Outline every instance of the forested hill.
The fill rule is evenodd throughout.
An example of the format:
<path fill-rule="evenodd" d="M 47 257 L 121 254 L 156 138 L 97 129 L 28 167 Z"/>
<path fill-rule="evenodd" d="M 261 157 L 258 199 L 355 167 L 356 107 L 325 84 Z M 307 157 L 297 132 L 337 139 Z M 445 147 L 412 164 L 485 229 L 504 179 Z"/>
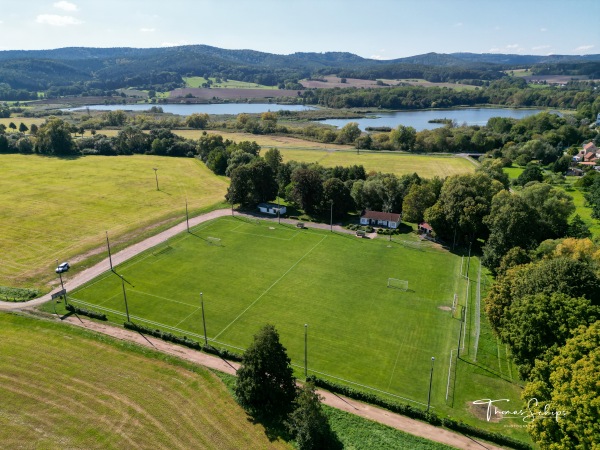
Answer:
<path fill-rule="evenodd" d="M 84 94 L 101 95 L 103 91 L 129 87 L 144 89 L 168 90 L 181 87 L 185 76 L 219 77 L 274 86 L 298 88 L 297 81 L 304 78 L 336 74 L 341 77 L 376 79 L 422 78 L 432 82 L 455 81 L 494 80 L 504 76 L 502 70 L 524 64 L 551 63 L 559 65 L 569 63 L 571 73 L 584 66 L 588 67 L 582 74 L 596 73 L 600 55 L 547 57 L 512 55 L 480 55 L 460 53 L 450 55 L 433 53 L 392 60 L 374 60 L 343 52 L 309 53 L 296 53 L 289 55 L 279 55 L 250 50 L 231 50 L 202 45 L 162 48 L 93 48 L 73 47 L 50 50 L 18 51 L 0 51 L 0 91 L 19 90 L 33 94 L 42 91 L 50 95 Z"/>

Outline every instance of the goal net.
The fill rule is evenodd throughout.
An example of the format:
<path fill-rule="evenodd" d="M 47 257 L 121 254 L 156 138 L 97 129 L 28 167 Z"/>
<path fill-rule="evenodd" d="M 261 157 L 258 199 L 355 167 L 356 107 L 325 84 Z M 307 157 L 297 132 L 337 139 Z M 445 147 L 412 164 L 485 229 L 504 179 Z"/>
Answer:
<path fill-rule="evenodd" d="M 405 291 L 409 290 L 408 289 L 408 282 L 407 280 L 403 280 L 392 278 L 388 278 L 387 285 L 388 288 L 393 288 Z"/>
<path fill-rule="evenodd" d="M 206 239 L 209 244 L 219 246 L 221 245 L 221 240 L 220 238 L 208 236 Z"/>

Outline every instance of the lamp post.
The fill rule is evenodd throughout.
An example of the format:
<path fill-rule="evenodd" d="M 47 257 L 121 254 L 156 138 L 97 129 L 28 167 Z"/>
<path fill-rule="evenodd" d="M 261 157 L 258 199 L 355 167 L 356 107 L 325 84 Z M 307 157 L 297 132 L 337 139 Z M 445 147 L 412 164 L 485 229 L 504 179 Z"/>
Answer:
<path fill-rule="evenodd" d="M 330 231 L 333 232 L 332 224 L 333 210 L 333 200 L 330 200 Z"/>
<path fill-rule="evenodd" d="M 279 192 L 277 197 L 278 207 L 277 212 L 278 216 L 278 224 L 280 224 L 280 201 Z"/>
<path fill-rule="evenodd" d="M 124 300 L 126 311 L 127 321 L 130 322 L 130 318 L 129 313 L 127 300 L 125 287 L 124 280 L 123 276 L 119 274 L 120 277 L 122 281 L 122 288 L 123 292 Z"/>
<path fill-rule="evenodd" d="M 187 197 L 186 200 L 185 204 L 186 208 L 186 221 L 187 231 L 188 233 L 190 232 L 189 223 L 189 219 L 188 208 Z"/>
<path fill-rule="evenodd" d="M 304 344 L 305 350 L 304 360 L 305 372 L 305 377 L 306 379 L 308 375 L 307 374 L 307 330 L 308 324 L 306 324 L 304 325 L 305 329 L 305 340 Z"/>
<path fill-rule="evenodd" d="M 157 191 L 159 190 L 159 186 L 158 181 L 157 172 L 158 168 L 153 168 L 153 169 L 155 172 L 156 183 L 156 187 Z"/>
<path fill-rule="evenodd" d="M 428 402 L 427 407 L 427 411 L 428 413 L 430 408 L 430 404 L 432 385 L 432 381 L 434 365 L 435 358 L 433 357 L 432 356 L 431 361 L 430 380 L 429 385 Z"/>
<path fill-rule="evenodd" d="M 202 292 L 200 293 L 201 303 L 202 315 L 204 332 L 205 342 L 205 346 L 208 346 L 207 337 L 206 327 L 205 318 L 204 308 L 203 303 L 203 294 Z"/>
<path fill-rule="evenodd" d="M 108 253 L 109 258 L 110 270 L 113 271 L 112 257 L 111 252 L 109 240 L 108 233 L 106 230 L 106 237 Z"/>

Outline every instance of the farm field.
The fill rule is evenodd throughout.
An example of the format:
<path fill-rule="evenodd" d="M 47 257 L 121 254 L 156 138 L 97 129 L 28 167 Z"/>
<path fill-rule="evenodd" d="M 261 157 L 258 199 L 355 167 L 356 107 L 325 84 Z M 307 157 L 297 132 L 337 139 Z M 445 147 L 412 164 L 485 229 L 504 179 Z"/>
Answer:
<path fill-rule="evenodd" d="M 219 88 L 242 89 L 267 89 L 271 90 L 278 89 L 277 86 L 270 86 L 262 85 L 254 83 L 232 80 L 222 81 L 218 83 L 216 82 L 216 78 L 210 77 L 209 79 L 212 83 L 212 88 Z M 203 77 L 183 77 L 187 87 L 192 88 L 201 88 L 203 84 L 209 80 Z"/>
<path fill-rule="evenodd" d="M 20 123 L 24 123 L 29 129 L 31 126 L 31 124 L 35 124 L 39 126 L 45 122 L 46 118 L 39 118 L 17 117 L 13 117 L 7 118 L 0 118 L 0 124 L 7 126 L 6 132 L 9 133 L 12 131 L 9 127 L 10 122 L 14 123 L 17 127 L 17 132 Z"/>
<path fill-rule="evenodd" d="M 261 425 L 254 424 L 234 400 L 220 380 L 208 370 L 178 361 L 157 353 L 54 322 L 9 314 L 0 314 L 0 326 L 2 330 L 0 369 L 0 440 L 3 448 L 160 448 L 183 449 L 195 448 L 218 449 L 291 449 L 290 445 L 280 440 L 270 441 Z"/>
<path fill-rule="evenodd" d="M 185 217 L 185 199 L 188 199 L 190 213 L 198 213 L 222 201 L 228 184 L 227 180 L 216 176 L 196 159 L 146 156 L 122 156 L 116 157 L 92 156 L 70 159 L 52 158 L 33 155 L 1 155 L 0 160 L 0 202 L 3 206 L 0 216 L 0 221 L 3 225 L 0 241 L 0 286 L 50 288 L 44 283 L 57 280 L 54 270 L 56 259 L 66 260 L 100 247 L 104 251 L 106 230 L 116 246 L 137 239 L 139 235 Z M 156 180 L 153 168 L 157 168 L 160 191 L 156 191 Z"/>
<path fill-rule="evenodd" d="M 413 235 L 402 235 L 390 243 L 387 239 L 359 239 L 351 235 L 334 233 L 236 217 L 227 217 L 203 224 L 164 243 L 115 268 L 116 272 L 124 277 L 129 312 L 134 322 L 182 334 L 200 341 L 204 340 L 200 291 L 204 302 L 207 337 L 212 344 L 240 352 L 249 345 L 252 336 L 264 323 L 273 323 L 278 329 L 299 377 L 304 375 L 304 331 L 308 324 L 308 372 L 340 382 L 359 383 L 420 408 L 426 407 L 431 356 L 436 357 L 436 375 L 433 379 L 432 403 L 438 412 L 447 412 L 482 426 L 491 426 L 471 415 L 463 403 L 450 406 L 445 402 L 451 351 L 457 345 L 460 323 L 450 312 L 455 292 L 462 303 L 472 303 L 472 293 L 466 299 L 466 283 L 461 276 L 462 258 L 418 240 Z M 110 320 L 121 325 L 126 317 L 121 278 L 108 272 L 89 283 L 69 293 L 69 300 L 83 307 L 106 312 Z M 518 399 L 515 385 L 492 376 L 483 391 L 473 392 L 465 379 L 457 383 L 461 395 L 475 399 L 496 395 Z M 386 287 L 389 277 L 408 280 L 408 291 Z M 468 348 L 472 341 L 465 329 L 464 333 Z"/>
<path fill-rule="evenodd" d="M 571 182 L 565 186 L 556 186 L 559 188 L 564 189 L 565 192 L 572 197 L 576 208 L 575 214 L 579 215 L 589 228 L 594 238 L 600 236 L 600 221 L 591 217 L 592 209 L 586 205 L 584 193 L 581 189 L 571 185 L 575 181 L 572 176 L 567 178 Z"/>

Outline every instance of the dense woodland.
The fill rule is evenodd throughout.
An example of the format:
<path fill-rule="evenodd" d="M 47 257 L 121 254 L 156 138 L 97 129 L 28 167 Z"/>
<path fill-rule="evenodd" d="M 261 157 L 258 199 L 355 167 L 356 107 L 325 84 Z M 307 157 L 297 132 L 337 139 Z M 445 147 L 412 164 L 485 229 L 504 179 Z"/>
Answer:
<path fill-rule="evenodd" d="M 460 82 L 479 85 L 505 77 L 504 70 L 526 66 L 531 67 L 535 74 L 550 70 L 554 73 L 600 78 L 600 55 L 572 56 L 557 55 L 545 57 L 536 56 L 455 54 L 451 55 L 431 53 L 412 57 L 385 61 L 367 59 L 348 53 L 335 52 L 321 53 L 297 53 L 289 55 L 278 55 L 248 50 L 228 50 L 207 46 L 198 45 L 153 49 L 117 48 L 69 48 L 33 51 L 0 51 L 0 100 L 22 100 L 35 99 L 41 91 L 48 97 L 71 95 L 108 95 L 120 88 L 132 88 L 161 91 L 166 91 L 184 86 L 183 76 L 215 77 L 296 89 L 300 79 L 335 74 L 344 77 L 368 79 L 390 79 L 419 78 L 434 82 Z"/>

